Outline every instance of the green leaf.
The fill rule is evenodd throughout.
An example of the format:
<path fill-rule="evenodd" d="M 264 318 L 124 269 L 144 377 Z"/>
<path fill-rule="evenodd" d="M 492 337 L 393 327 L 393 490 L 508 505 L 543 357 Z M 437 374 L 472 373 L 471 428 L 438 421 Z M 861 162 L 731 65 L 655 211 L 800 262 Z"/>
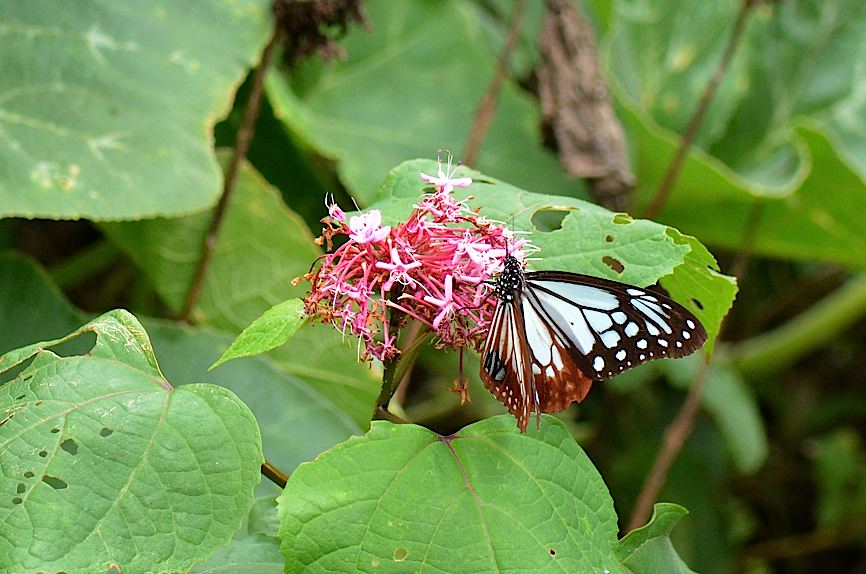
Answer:
<path fill-rule="evenodd" d="M 0 525 L 0 551 L 13 571 L 102 571 L 114 562 L 127 572 L 186 570 L 228 542 L 252 504 L 252 492 L 260 477 L 261 438 L 252 414 L 230 391 L 214 385 L 194 384 L 175 389 L 160 374 L 144 330 L 130 314 L 116 310 L 98 318 L 66 338 L 42 343 L 0 356 L 0 369 L 33 359 L 17 378 L 0 388 L 4 440 L 0 446 L 0 492 L 10 493 L 0 501 L 4 519 Z M 51 346 L 86 333 L 94 333 L 97 343 L 88 355 L 62 357 L 50 352 Z"/>
<path fill-rule="evenodd" d="M 615 554 L 617 525 L 612 501 L 600 476 L 560 421 L 545 415 L 540 431 L 519 434 L 511 416 L 501 416 L 476 423 L 447 438 L 420 427 L 375 421 L 366 437 L 354 438 L 295 470 L 279 500 L 280 534 L 287 572 L 400 572 L 426 570 L 467 573 L 497 571 L 578 572 L 626 573 Z"/>
<path fill-rule="evenodd" d="M 199 5 L 177 3 L 107 4 L 93 0 L 77 2 L 75 10 L 59 10 L 56 1 L 22 2 L 3 0 L 0 4 L 0 66 L 4 71 L 3 103 L 0 112 L 0 132 L 7 143 L 0 152 L 3 175 L 0 184 L 0 215 L 55 218 L 126 219 L 185 213 L 205 208 L 215 202 L 221 187 L 220 173 L 212 151 L 211 130 L 217 119 L 226 113 L 235 89 L 266 40 L 271 21 L 269 1 L 261 0 L 222 1 Z"/>
<path fill-rule="evenodd" d="M 264 353 L 284 343 L 295 334 L 305 321 L 303 299 L 290 299 L 272 307 L 246 328 L 240 334 L 225 352 L 208 370 L 211 370 L 231 359 Z"/>
<path fill-rule="evenodd" d="M 690 308 L 705 326 L 709 326 L 710 338 L 704 349 L 708 355 L 712 352 L 721 323 L 730 309 L 738 291 L 736 278 L 721 274 L 716 260 L 706 248 L 693 237 L 684 235 L 673 228 L 668 227 L 667 232 L 677 244 L 687 244 L 690 250 L 684 259 L 684 264 L 679 267 L 676 272 L 659 280 L 660 285 L 676 300 L 692 302 Z"/>
<path fill-rule="evenodd" d="M 499 47 L 485 41 L 485 29 L 490 23 L 489 14 L 472 2 L 458 1 L 395 5 L 387 0 L 374 0 L 364 3 L 373 30 L 352 29 L 341 42 L 347 53 L 346 61 L 326 65 L 307 61 L 289 78 L 275 72 L 268 77 L 266 91 L 276 114 L 297 137 L 321 154 L 335 160 L 340 178 L 359 203 L 371 204 L 383 173 L 407 157 L 432 157 L 438 148 L 452 149 L 460 157 L 477 106 L 486 91 L 494 69 Z M 523 186 L 565 194 L 580 186 L 566 178 L 555 157 L 542 146 L 537 105 L 507 78 L 498 94 L 496 113 L 475 166 Z M 360 99 L 357 94 L 372 94 Z"/>
<path fill-rule="evenodd" d="M 823 3 L 811 0 L 794 4 L 755 4 L 750 11 L 748 31 L 733 63 L 709 109 L 698 138 L 699 148 L 692 148 L 659 218 L 711 245 L 738 250 L 748 238 L 750 253 L 801 260 L 821 260 L 864 269 L 864 259 L 856 254 L 865 246 L 861 231 L 866 224 L 866 209 L 852 209 L 866 193 L 866 163 L 860 150 L 866 111 L 861 95 L 866 78 L 852 54 L 866 50 L 866 7 L 855 0 L 835 1 L 831 9 Z M 717 62 L 740 2 L 725 0 L 706 10 L 692 11 L 680 0 L 649 3 L 630 0 L 617 3 L 613 30 L 607 37 L 608 64 L 623 119 L 633 143 L 638 190 L 635 195 L 637 211 L 646 207 L 663 178 L 682 133 Z M 681 14 L 680 18 L 666 18 L 671 13 Z"/>
<path fill-rule="evenodd" d="M 213 383 L 228 388 L 240 398 L 252 411 L 261 429 L 265 458 L 288 475 L 298 464 L 313 458 L 321 452 L 353 435 L 363 431 L 340 406 L 329 400 L 326 388 L 285 372 L 267 356 L 252 357 L 245 360 L 223 365 L 219 370 L 207 371 L 231 337 L 208 328 L 188 328 L 163 321 L 147 320 L 146 324 L 162 369 L 170 380 Z M 372 407 L 367 406 L 365 424 L 369 419 Z"/>
<path fill-rule="evenodd" d="M 695 574 L 682 560 L 674 549 L 669 536 L 674 527 L 688 512 L 679 505 L 667 503 L 659 503 L 654 506 L 653 514 L 647 525 L 629 532 L 618 544 L 616 551 L 623 564 L 636 574 L 651 574 L 655 573 L 676 574 Z"/>
<path fill-rule="evenodd" d="M 736 289 L 734 280 L 717 272 L 718 267 L 712 255 L 694 238 L 682 235 L 674 229 L 648 220 L 636 220 L 624 214 L 617 214 L 590 203 L 573 198 L 529 192 L 472 170 L 462 169 L 458 174 L 471 176 L 474 182 L 468 189 L 455 191 L 455 197 L 466 199 L 469 207 L 479 209 L 481 215 L 505 223 L 508 227 L 529 233 L 526 238 L 540 249 L 531 263 L 536 269 L 554 269 L 603 277 L 643 287 L 655 283 L 662 277 L 671 295 L 700 318 L 711 337 L 707 350 L 711 349 L 720 324 L 732 304 Z M 410 160 L 391 170 L 381 187 L 377 202 L 372 206 L 382 210 L 384 224 L 393 224 L 406 218 L 423 190 L 418 174 L 435 169 L 435 163 L 427 160 Z M 563 215 L 560 228 L 543 232 L 537 223 L 537 216 L 552 212 Z"/>

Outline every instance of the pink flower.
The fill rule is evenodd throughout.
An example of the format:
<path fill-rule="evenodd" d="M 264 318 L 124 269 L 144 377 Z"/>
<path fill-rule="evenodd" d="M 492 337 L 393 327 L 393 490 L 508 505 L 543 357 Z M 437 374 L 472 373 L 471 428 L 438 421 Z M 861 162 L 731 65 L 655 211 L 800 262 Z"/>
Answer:
<path fill-rule="evenodd" d="M 333 204 L 328 205 L 329 217 L 324 218 L 323 238 L 318 243 L 325 244 L 329 252 L 321 258 L 321 266 L 304 277 L 312 286 L 304 302 L 307 314 L 359 338 L 360 358 L 387 360 L 398 356 L 397 334 L 391 326 L 392 314 L 397 313 L 403 323 L 412 318 L 436 333 L 438 347 L 481 349 L 496 305 L 489 280 L 501 271 L 506 252 L 524 260 L 526 241 L 515 239 L 511 231 L 480 216 L 450 194 L 453 188 L 470 186 L 471 178 L 454 178 L 449 156 L 447 171 L 440 170 L 437 178 L 422 174 L 421 179 L 437 186 L 436 192 L 422 196 L 406 221 L 391 227 L 381 227 L 381 212 L 373 210 L 348 218 Z M 339 235 L 348 240 L 334 241 Z"/>
<path fill-rule="evenodd" d="M 423 181 L 433 184 L 439 192 L 450 194 L 455 187 L 466 188 L 472 183 L 472 179 L 468 177 L 454 178 L 457 169 L 460 165 L 459 161 L 452 169 L 452 154 L 448 151 L 446 168 L 444 171 L 442 166 L 441 155 L 437 154 L 438 169 L 436 177 L 421 172 L 420 177 Z"/>
<path fill-rule="evenodd" d="M 381 227 L 381 212 L 378 210 L 371 210 L 356 216 L 351 217 L 349 221 L 349 228 L 351 232 L 348 237 L 357 243 L 362 244 L 381 241 L 388 236 L 391 230 L 390 226 Z"/>
<path fill-rule="evenodd" d="M 439 298 L 431 296 L 424 296 L 423 299 L 429 303 L 432 303 L 440 309 L 432 323 L 433 329 L 438 329 L 443 320 L 453 315 L 455 311 L 455 303 L 453 297 L 453 275 L 447 275 L 445 279 L 444 288 L 444 294 L 443 298 Z"/>
<path fill-rule="evenodd" d="M 390 250 L 391 258 L 390 263 L 380 261 L 375 264 L 377 268 L 390 271 L 390 277 L 384 284 L 384 290 L 389 291 L 395 281 L 403 283 L 409 286 L 413 286 L 415 282 L 407 273 L 416 268 L 421 267 L 422 263 L 418 261 L 414 261 L 410 263 L 404 263 L 401 259 L 400 254 L 396 247 L 392 246 Z"/>
<path fill-rule="evenodd" d="M 340 223 L 345 222 L 346 218 L 345 212 L 338 206 L 334 200 L 333 195 L 331 195 L 330 203 L 327 198 L 326 199 L 325 204 L 328 209 L 329 216 L 332 220 Z"/>

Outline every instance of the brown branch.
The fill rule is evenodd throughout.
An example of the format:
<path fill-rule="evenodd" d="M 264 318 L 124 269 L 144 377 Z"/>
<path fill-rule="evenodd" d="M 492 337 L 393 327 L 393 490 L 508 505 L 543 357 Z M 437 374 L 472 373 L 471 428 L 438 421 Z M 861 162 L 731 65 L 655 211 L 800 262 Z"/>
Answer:
<path fill-rule="evenodd" d="M 725 75 L 738 46 L 745 28 L 746 17 L 756 0 L 741 0 L 740 8 L 726 47 L 717 69 L 707 84 L 697 107 L 691 119 L 662 181 L 656 190 L 652 201 L 641 217 L 650 219 L 656 217 L 667 201 L 680 172 L 687 155 L 688 151 L 698 132 L 705 114 L 721 82 Z"/>
<path fill-rule="evenodd" d="M 624 132 L 613 108 L 612 99 L 601 64 L 596 41 L 592 27 L 580 10 L 577 3 L 567 0 L 547 0 L 547 7 L 538 41 L 540 61 L 536 69 L 538 96 L 542 114 L 541 127 L 547 147 L 555 148 L 560 163 L 571 178 L 586 178 L 593 200 L 614 211 L 629 211 L 629 195 L 635 184 L 626 149 Z"/>
<path fill-rule="evenodd" d="M 692 432 L 700 407 L 700 398 L 709 367 L 709 362 L 704 362 L 701 366 L 692 383 L 686 399 L 676 417 L 665 432 L 661 449 L 654 462 L 652 467 L 645 480 L 625 532 L 631 531 L 644 525 L 649 518 L 654 504 L 665 482 L 671 466 L 679 454 L 685 442 Z"/>
<path fill-rule="evenodd" d="M 182 309 L 178 319 L 188 322 L 201 295 L 207 273 L 218 239 L 221 226 L 225 218 L 228 206 L 235 190 L 238 171 L 241 163 L 245 158 L 255 131 L 255 125 L 259 114 L 265 78 L 277 43 L 281 35 L 277 28 L 273 33 L 263 52 L 261 60 L 253 78 L 252 87 L 242 122 L 238 130 L 234 149 L 224 179 L 223 191 L 204 239 L 199 260 Z"/>
<path fill-rule="evenodd" d="M 527 0 L 518 0 L 516 4 L 510 20 L 509 27 L 505 43 L 500 54 L 493 77 L 483 98 L 477 109 L 470 131 L 465 151 L 462 157 L 464 163 L 471 166 L 476 162 L 479 151 L 493 118 L 498 94 L 507 72 L 508 62 L 519 38 L 522 20 Z"/>
<path fill-rule="evenodd" d="M 261 473 L 275 484 L 281 488 L 285 488 L 289 477 L 283 473 L 269 462 L 266 459 L 261 466 Z"/>

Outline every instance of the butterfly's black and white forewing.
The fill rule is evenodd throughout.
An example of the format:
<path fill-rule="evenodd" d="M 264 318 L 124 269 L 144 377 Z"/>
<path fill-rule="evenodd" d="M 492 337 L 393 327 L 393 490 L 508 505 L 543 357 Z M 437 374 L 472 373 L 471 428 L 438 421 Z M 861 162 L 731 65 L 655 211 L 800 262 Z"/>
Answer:
<path fill-rule="evenodd" d="M 582 401 L 594 381 L 608 378 L 649 360 L 666 357 L 676 358 L 685 356 L 701 348 L 707 336 L 703 327 L 693 314 L 668 297 L 614 281 L 558 271 L 524 272 L 519 261 L 512 256 L 506 256 L 503 272 L 496 280 L 495 289 L 498 302 L 482 354 L 481 375 L 484 384 L 517 417 L 520 430 L 525 431 L 531 413 L 554 412 L 564 409 L 574 401 Z"/>

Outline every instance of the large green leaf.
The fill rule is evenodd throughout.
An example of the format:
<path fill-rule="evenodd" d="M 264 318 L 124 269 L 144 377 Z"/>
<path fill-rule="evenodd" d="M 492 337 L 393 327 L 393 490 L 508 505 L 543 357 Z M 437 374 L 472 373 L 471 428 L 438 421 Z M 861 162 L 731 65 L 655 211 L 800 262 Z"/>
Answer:
<path fill-rule="evenodd" d="M 4 70 L 0 109 L 0 217 L 12 215 L 55 218 L 130 219 L 159 215 L 186 213 L 212 205 L 220 189 L 220 172 L 211 148 L 211 128 L 232 101 L 234 89 L 255 60 L 268 34 L 270 1 L 260 0 L 217 1 L 201 5 L 194 3 L 118 3 L 95 0 L 78 1 L 73 8 L 56 0 L 1 0 L 0 11 L 0 66 Z"/>
<path fill-rule="evenodd" d="M 791 129 L 806 117 L 820 118 L 837 137 L 838 145 L 855 164 L 861 176 L 866 176 L 866 162 L 856 153 L 862 144 L 862 127 L 866 117 L 861 95 L 866 76 L 856 57 L 866 52 L 866 5 L 857 0 L 810 0 L 793 3 L 764 4 L 751 9 L 747 29 L 734 60 L 703 121 L 697 143 L 745 177 L 752 189 L 766 193 L 793 192 L 809 169 L 809 153 Z M 626 0 L 616 3 L 616 16 L 609 42 L 609 69 L 624 94 L 662 126 L 683 134 L 703 90 L 718 66 L 741 3 L 736 0 L 722 0 L 693 11 L 690 3 L 679 0 L 653 2 Z"/>
<path fill-rule="evenodd" d="M 699 148 L 690 152 L 660 219 L 711 244 L 738 250 L 755 227 L 749 249 L 757 254 L 799 259 L 831 261 L 862 269 L 863 228 L 866 224 L 866 167 L 861 150 L 866 114 L 861 95 L 866 78 L 855 54 L 866 52 L 866 5 L 856 0 L 841 0 L 827 4 L 811 0 L 804 2 L 755 5 L 751 10 L 747 34 L 729 71 L 710 107 L 697 140 Z M 640 183 L 636 197 L 639 207 L 648 203 L 673 156 L 679 138 L 671 130 L 682 133 L 719 58 L 740 2 L 728 0 L 694 11 L 680 0 L 651 3 L 638 0 L 618 1 L 611 33 L 607 36 L 608 67 L 636 153 L 636 174 Z"/>
<path fill-rule="evenodd" d="M 352 439 L 296 470 L 279 500 L 280 534 L 287 572 L 390 572 L 423 571 L 472 573 L 509 571 L 625 573 L 615 553 L 617 526 L 613 503 L 600 476 L 561 422 L 544 415 L 541 430 L 518 433 L 512 417 L 500 416 L 474 424 L 447 438 L 420 427 L 376 421 L 366 437 Z"/>
<path fill-rule="evenodd" d="M 228 389 L 200 384 L 174 388 L 161 375 L 144 329 L 125 311 L 115 311 L 98 318 L 67 337 L 12 351 L 0 358 L 0 369 L 4 370 L 29 362 L 19 376 L 0 388 L 3 433 L 0 442 L 0 492 L 11 494 L 0 499 L 0 555 L 5 556 L 4 565 L 17 572 L 64 571 L 69 573 L 103 571 L 115 563 L 127 573 L 186 570 L 229 541 L 253 502 L 252 491 L 260 479 L 261 438 L 252 414 Z M 62 357 L 51 352 L 52 346 L 91 332 L 97 342 L 87 355 Z"/>
<path fill-rule="evenodd" d="M 304 294 L 305 285 L 291 286 L 293 279 L 306 273 L 320 252 L 304 222 L 285 205 L 276 190 L 266 184 L 250 166 L 244 165 L 239 172 L 236 191 L 220 233 L 196 315 L 199 321 L 237 334 L 276 303 Z M 157 219 L 134 222 L 103 224 L 105 232 L 128 253 L 150 279 L 157 291 L 172 309 L 180 309 L 192 278 L 211 215 L 211 212 L 175 219 Z M 361 425 L 368 421 L 378 389 L 369 369 L 358 362 L 354 347 L 342 343 L 339 333 L 330 328 L 302 329 L 287 345 L 274 351 L 274 356 L 287 371 L 315 384 L 317 391 L 328 397 Z"/>
<path fill-rule="evenodd" d="M 526 237 L 541 250 L 533 256 L 532 265 L 538 269 L 555 269 L 598 276 L 641 286 L 652 284 L 662 277 L 671 294 L 700 318 L 711 336 L 710 348 L 721 321 L 731 306 L 736 290 L 734 278 L 721 275 L 713 256 L 693 238 L 682 235 L 672 228 L 647 220 L 636 220 L 624 214 L 616 214 L 598 206 L 574 198 L 529 192 L 474 171 L 464 170 L 462 174 L 471 176 L 474 182 L 468 189 L 455 191 L 456 197 L 465 198 L 469 207 L 480 209 L 481 214 L 517 230 L 530 232 Z M 380 188 L 378 200 L 373 206 L 381 209 L 385 223 L 393 224 L 405 218 L 424 190 L 417 173 L 435 171 L 435 163 L 427 160 L 410 160 L 393 169 Z M 551 211 L 564 214 L 560 229 L 540 231 L 534 222 L 537 214 Z"/>
<path fill-rule="evenodd" d="M 344 62 L 327 64 L 309 63 L 290 78 L 274 71 L 267 80 L 267 91 L 276 116 L 284 121 L 291 131 L 321 154 L 334 158 L 343 182 L 362 205 L 372 202 L 383 172 L 406 158 L 431 156 L 437 148 L 449 148 L 459 154 L 464 147 L 472 119 L 491 78 L 497 54 L 483 33 L 490 20 L 476 4 L 464 0 L 400 2 L 374 0 L 365 3 L 373 31 L 352 30 L 341 43 L 349 56 Z M 578 187 L 566 179 L 554 156 L 542 148 L 537 105 L 507 80 L 499 93 L 496 114 L 475 166 L 523 186 L 563 194 Z"/>

